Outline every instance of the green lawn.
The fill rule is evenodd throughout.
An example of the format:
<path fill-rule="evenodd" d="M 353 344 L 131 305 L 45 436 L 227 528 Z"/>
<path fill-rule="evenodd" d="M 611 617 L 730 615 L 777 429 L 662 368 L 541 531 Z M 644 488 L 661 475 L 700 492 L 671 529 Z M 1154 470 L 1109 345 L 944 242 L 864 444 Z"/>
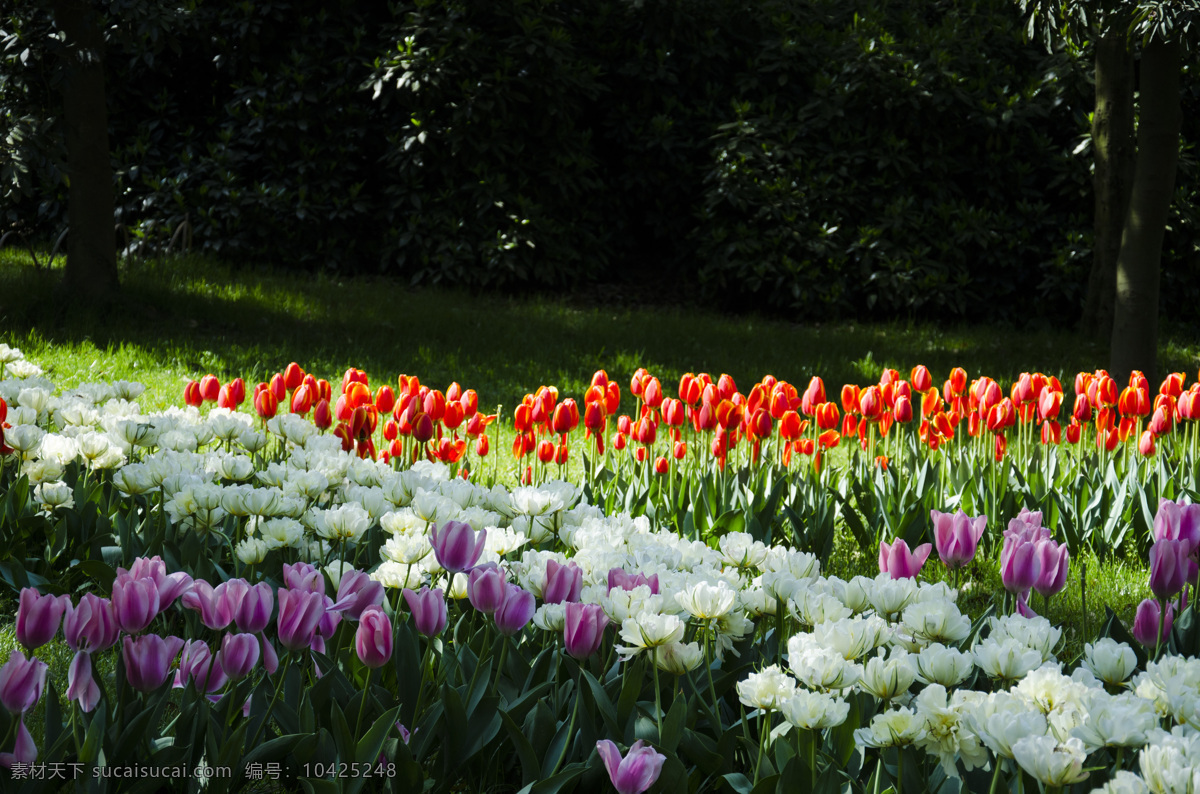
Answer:
<path fill-rule="evenodd" d="M 972 378 L 985 373 L 1008 385 L 1023 370 L 1059 375 L 1068 391 L 1075 372 L 1105 366 L 1105 346 L 1066 331 L 1017 330 L 991 326 L 944 328 L 918 324 L 802 323 L 655 305 L 655 296 L 636 296 L 637 302 L 594 304 L 583 294 L 560 300 L 476 295 L 439 289 L 415 290 L 393 280 L 276 273 L 253 267 L 233 269 L 202 257 L 123 265 L 120 309 L 100 316 L 62 308 L 55 296 L 60 272 L 35 269 L 26 252 L 0 251 L 0 333 L 5 342 L 19 347 L 62 387 L 99 379 L 136 379 L 151 387 L 140 402 L 150 411 L 179 403 L 186 380 L 211 372 L 224 380 L 241 375 L 251 387 L 294 360 L 319 376 L 336 380 L 349 365 L 367 370 L 375 386 L 402 373 L 418 375 L 423 383 L 444 389 L 452 380 L 479 392 L 481 408 L 503 405 L 506 419 L 523 395 L 543 384 L 555 384 L 563 396 L 581 396 L 595 369 L 603 368 L 626 388 L 633 371 L 642 365 L 661 378 L 669 395 L 683 371 L 729 372 L 743 391 L 768 372 L 803 389 L 811 375 L 822 375 L 832 398 L 844 382 L 876 382 L 882 367 L 894 367 L 906 374 L 915 364 L 927 364 L 940 384 L 952 366 L 963 366 Z M 1144 593 L 1146 570 L 1142 561 L 1090 561 L 1087 566 L 1089 627 L 1097 625 L 1108 602 L 1129 622 Z M 1200 341 L 1194 331 L 1168 330 L 1161 343 L 1160 370 L 1185 372 L 1190 382 L 1200 364 Z M 1072 563 L 1071 586 L 1050 606 L 1050 616 L 1076 631 L 1081 621 L 1077 560 Z M 840 542 L 832 574 L 872 573 L 876 565 L 849 542 Z M 983 610 L 1000 585 L 994 567 L 976 571 L 974 590 L 963 595 L 972 609 Z M 506 455 L 504 433 L 492 446 Z M 1079 634 L 1074 633 L 1072 650 L 1081 649 Z M 926 567 L 936 577 L 936 559 Z"/>

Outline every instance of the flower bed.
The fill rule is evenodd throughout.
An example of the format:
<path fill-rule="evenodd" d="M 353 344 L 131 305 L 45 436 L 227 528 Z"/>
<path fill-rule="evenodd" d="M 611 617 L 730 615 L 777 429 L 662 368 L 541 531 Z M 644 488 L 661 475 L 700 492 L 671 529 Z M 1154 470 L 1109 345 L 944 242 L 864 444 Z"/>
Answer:
<path fill-rule="evenodd" d="M 187 406 L 143 416 L 135 383 L 89 384 L 63 394 L 6 347 L 5 399 L 3 530 L 8 559 L 0 574 L 19 596 L 15 650 L 0 670 L 4 763 L 14 789 L 42 790 L 49 769 L 110 789 L 134 788 L 153 777 L 202 776 L 213 790 L 252 788 L 274 778 L 286 790 L 452 789 L 733 791 L 1030 790 L 1194 791 L 1200 787 L 1200 636 L 1184 591 L 1195 586 L 1200 513 L 1184 498 L 1195 433 L 1191 423 L 1153 433 L 1153 458 L 1136 430 L 1143 389 L 1108 406 L 1103 375 L 1081 381 L 1085 405 L 1097 394 L 1099 449 L 1058 448 L 1052 424 L 1062 397 L 1048 378 L 993 401 L 1000 387 L 946 384 L 955 396 L 920 397 L 923 429 L 910 413 L 927 373 L 843 394 L 843 418 L 815 382 L 802 396 L 769 378 L 742 397 L 730 383 L 684 379 L 676 402 L 647 374 L 634 377 L 637 419 L 617 417 L 620 390 L 599 375 L 579 407 L 545 387 L 514 410 L 517 486 L 497 485 L 486 417 L 469 390 L 426 391 L 412 378 L 371 392 L 364 374 L 348 371 L 338 392 L 294 368 L 254 390 L 204 379 L 185 391 Z M 1110 532 L 1102 524 L 1083 534 L 1066 504 L 1084 498 L 1083 511 L 1136 482 L 1140 500 L 1170 494 L 1145 522 L 1151 593 L 1130 630 L 1113 620 L 1096 630 L 1081 659 L 1058 659 L 1062 629 L 1033 614 L 1032 591 L 1050 599 L 1066 585 L 1072 549 Z M 1008 595 L 979 616 L 964 615 L 957 604 L 957 571 L 978 554 L 996 556 Z M 846 580 L 821 574 L 835 520 L 878 554 L 880 575 Z M 1040 514 L 1027 466 L 1049 477 L 1087 477 L 1097 462 L 1113 474 L 1085 498 L 1071 494 Z M 567 460 L 578 425 L 591 432 L 581 485 L 549 479 Z M 65 680 L 55 680 L 35 654 L 61 641 L 75 653 Z M 932 554 L 956 572 L 951 583 L 920 581 L 921 570 Z M 966 513 L 986 504 L 1008 521 L 1002 534 Z M 1173 423 L 1184 401 L 1181 380 L 1164 384 Z M 956 467 L 980 466 L 990 484 L 966 486 Z M 857 452 L 832 464 L 822 456 L 845 438 Z M 44 712 L 44 735 L 34 739 L 24 715 Z"/>

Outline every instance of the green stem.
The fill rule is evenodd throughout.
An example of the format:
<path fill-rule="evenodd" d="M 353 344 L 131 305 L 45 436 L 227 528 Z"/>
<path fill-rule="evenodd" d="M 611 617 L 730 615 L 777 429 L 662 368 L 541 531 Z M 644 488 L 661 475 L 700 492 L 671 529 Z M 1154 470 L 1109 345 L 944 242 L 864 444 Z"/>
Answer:
<path fill-rule="evenodd" d="M 995 760 L 995 767 L 991 783 L 989 789 L 989 794 L 999 794 L 1001 787 L 1000 781 L 1004 758 L 998 757 Z"/>
<path fill-rule="evenodd" d="M 355 741 L 359 740 L 363 718 L 365 714 L 370 684 L 371 673 L 373 672 L 372 668 L 368 667 L 366 680 L 364 686 L 362 700 L 354 734 L 353 734 Z"/>
<path fill-rule="evenodd" d="M 659 742 L 662 742 L 662 719 L 661 696 L 658 661 L 659 646 L 655 646 L 653 653 L 654 686 L 655 692 L 655 713 L 658 731 Z"/>
<path fill-rule="evenodd" d="M 509 646 L 509 642 L 507 637 L 501 637 L 501 641 L 502 645 L 499 663 L 497 667 L 496 674 L 493 684 L 493 689 L 497 688 L 506 659 Z"/>
<path fill-rule="evenodd" d="M 1156 644 L 1154 657 L 1154 661 L 1158 661 L 1161 652 L 1163 629 L 1165 623 L 1167 612 L 1167 599 L 1160 599 L 1160 612 L 1157 630 L 1156 631 Z"/>
<path fill-rule="evenodd" d="M 819 733 L 816 729 L 810 729 L 809 762 L 811 773 L 811 786 L 810 791 L 816 791 L 818 775 L 816 761 L 816 751 Z"/>
<path fill-rule="evenodd" d="M 422 658 L 421 677 L 416 704 L 413 714 L 412 723 L 414 726 L 418 723 L 421 713 L 421 708 L 424 699 L 430 658 L 432 651 L 432 638 L 427 638 L 425 651 Z"/>
<path fill-rule="evenodd" d="M 467 691 L 468 695 L 473 689 L 479 673 L 484 657 L 484 653 L 490 648 L 490 636 L 491 622 L 485 623 L 484 639 L 469 686 Z"/>
<path fill-rule="evenodd" d="M 278 683 L 263 719 L 252 740 L 247 746 L 252 748 L 257 747 L 259 738 L 268 723 L 274 707 L 282 690 L 286 683 L 286 675 L 291 661 L 292 653 L 289 653 L 285 656 L 283 669 Z"/>
<path fill-rule="evenodd" d="M 899 747 L 897 749 L 897 762 L 896 787 L 896 794 L 902 794 L 903 788 L 903 748 Z"/>
<path fill-rule="evenodd" d="M 566 738 L 559 756 L 555 764 L 548 777 L 553 777 L 557 772 L 565 758 L 572 743 L 571 739 L 573 734 L 575 722 L 580 709 L 581 693 L 581 680 L 582 666 L 577 672 L 575 681 L 576 685 L 575 700 L 567 730 Z"/>
<path fill-rule="evenodd" d="M 765 752 L 766 742 L 765 740 L 767 728 L 764 724 L 764 719 L 765 711 L 760 710 L 759 715 L 759 751 L 755 769 L 755 773 L 753 783 L 756 786 L 759 780 L 762 760 Z"/>
<path fill-rule="evenodd" d="M 713 660 L 709 653 L 709 636 L 706 631 L 704 642 L 704 651 L 707 676 L 713 707 L 713 713 L 719 721 L 720 720 L 718 700 L 715 690 L 715 685 L 712 672 L 712 666 Z"/>

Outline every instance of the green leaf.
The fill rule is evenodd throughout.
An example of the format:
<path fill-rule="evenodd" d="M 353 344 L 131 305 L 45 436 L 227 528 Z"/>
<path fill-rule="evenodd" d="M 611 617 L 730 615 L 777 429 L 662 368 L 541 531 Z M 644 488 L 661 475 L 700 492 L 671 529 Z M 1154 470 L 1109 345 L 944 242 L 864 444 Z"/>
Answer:
<path fill-rule="evenodd" d="M 522 784 L 528 786 L 537 779 L 541 771 L 541 766 L 532 745 L 518 725 L 508 713 L 501 711 L 501 718 L 504 726 L 513 745 L 516 749 L 522 770 Z"/>

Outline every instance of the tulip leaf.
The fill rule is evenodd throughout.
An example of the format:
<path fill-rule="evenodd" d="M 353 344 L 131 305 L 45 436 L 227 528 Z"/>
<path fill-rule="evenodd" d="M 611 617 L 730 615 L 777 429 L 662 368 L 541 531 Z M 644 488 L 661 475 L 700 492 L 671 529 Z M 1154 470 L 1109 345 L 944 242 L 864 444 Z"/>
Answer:
<path fill-rule="evenodd" d="M 531 743 L 519 726 L 508 713 L 502 711 L 500 715 L 504 726 L 512 743 L 516 750 L 522 769 L 523 785 L 528 786 L 537 779 L 541 771 L 541 766 Z"/>
<path fill-rule="evenodd" d="M 600 714 L 609 735 L 616 736 L 619 732 L 617 714 L 609 697 L 599 682 L 586 670 L 582 670 L 581 674 L 588 687 L 592 700 Z"/>
<path fill-rule="evenodd" d="M 570 791 L 587 768 L 581 762 L 569 766 L 552 777 L 527 785 L 520 790 L 517 794 L 557 794 L 565 790 Z"/>
<path fill-rule="evenodd" d="M 569 745 L 577 735 L 572 720 L 568 719 L 562 722 L 558 728 L 543 757 L 541 768 L 541 777 L 546 778 L 550 777 L 559 764 L 560 758 L 564 759 L 569 753 Z"/>
<path fill-rule="evenodd" d="M 331 701 L 330 706 L 330 731 L 334 740 L 337 751 L 337 757 L 341 760 L 347 762 L 354 757 L 354 751 L 356 747 L 353 734 L 342 709 L 337 701 Z"/>
<path fill-rule="evenodd" d="M 643 655 L 638 655 L 635 661 L 628 665 L 622 677 L 622 686 L 617 706 L 617 712 L 618 724 L 627 723 L 641 693 L 645 679 L 645 659 Z"/>
<path fill-rule="evenodd" d="M 750 779 L 741 773 L 729 773 L 721 776 L 733 789 L 738 794 L 750 794 L 754 790 L 754 786 Z"/>
<path fill-rule="evenodd" d="M 549 681 L 544 681 L 525 690 L 519 699 L 515 700 L 504 709 L 515 721 L 523 721 L 531 708 L 545 696 L 552 686 Z"/>
<path fill-rule="evenodd" d="M 659 743 L 662 749 L 669 753 L 674 753 L 680 741 L 684 729 L 687 712 L 685 698 L 676 696 L 663 722 L 663 732 Z"/>
<path fill-rule="evenodd" d="M 527 716 L 524 722 L 525 734 L 528 738 L 532 747 L 539 756 L 543 756 L 553 737 L 557 722 L 554 713 L 545 700 L 540 700 L 535 707 Z"/>
<path fill-rule="evenodd" d="M 379 755 L 382 746 L 389 733 L 395 726 L 399 712 L 399 705 L 380 715 L 374 723 L 358 742 L 354 758 L 355 762 L 359 764 L 369 763 L 373 764 Z"/>

